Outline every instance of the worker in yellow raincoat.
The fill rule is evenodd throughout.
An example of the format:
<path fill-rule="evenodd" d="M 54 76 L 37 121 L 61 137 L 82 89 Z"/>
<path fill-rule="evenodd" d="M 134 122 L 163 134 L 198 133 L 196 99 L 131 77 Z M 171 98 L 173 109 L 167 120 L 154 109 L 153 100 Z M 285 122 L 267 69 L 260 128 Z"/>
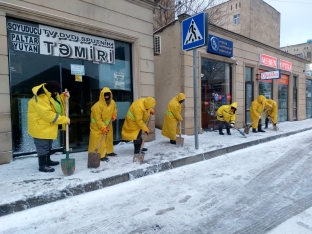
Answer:
<path fill-rule="evenodd" d="M 224 105 L 218 108 L 217 112 L 217 116 L 219 133 L 220 135 L 224 135 L 223 130 L 224 125 L 226 127 L 227 135 L 231 135 L 230 128 L 235 126 L 236 115 L 235 113 L 237 109 L 237 104 L 238 103 L 234 102 L 230 105 Z"/>
<path fill-rule="evenodd" d="M 142 142 L 142 132 L 145 132 L 145 134 L 149 134 L 150 131 L 146 125 L 146 123 L 151 114 L 155 114 L 153 108 L 155 107 L 156 103 L 155 99 L 151 97 L 147 97 L 145 98 L 141 98 L 133 102 L 128 110 L 122 129 L 122 139 L 128 141 L 133 141 L 134 145 L 134 154 L 140 153 L 140 149 Z M 142 151 L 146 151 L 148 149 L 144 148 Z"/>
<path fill-rule="evenodd" d="M 278 121 L 278 107 L 277 103 L 273 100 L 271 99 L 267 99 L 266 106 L 266 114 L 265 125 L 265 129 L 269 128 L 268 127 L 269 119 L 270 118 L 273 124 L 273 128 L 276 132 L 277 128 L 277 126 L 276 125 Z"/>
<path fill-rule="evenodd" d="M 176 144 L 176 134 L 180 134 L 178 127 L 177 128 L 178 121 L 182 121 L 183 119 L 181 115 L 182 107 L 182 103 L 183 103 L 185 99 L 185 95 L 184 93 L 180 93 L 172 99 L 171 100 L 168 105 L 167 108 L 162 128 L 161 134 L 166 137 L 170 139 L 170 143 L 172 144 Z"/>
<path fill-rule="evenodd" d="M 250 108 L 250 120 L 252 128 L 252 132 L 255 133 L 260 132 L 264 132 L 266 131 L 262 130 L 262 122 L 261 124 L 262 118 L 262 113 L 263 113 L 266 102 L 266 98 L 262 95 L 259 95 L 258 98 L 253 101 Z M 257 130 L 258 127 L 258 132 Z"/>
<path fill-rule="evenodd" d="M 89 142 L 88 153 L 94 152 L 103 135 L 103 134 L 107 134 L 104 142 L 102 142 L 98 150 L 101 155 L 101 161 L 105 161 L 107 162 L 110 160 L 105 156 L 114 156 L 118 155 L 114 153 L 113 142 L 113 128 L 111 122 L 109 129 L 108 128 L 110 121 L 115 121 L 117 117 L 117 110 L 115 101 L 113 100 L 113 96 L 111 91 L 108 87 L 104 87 L 100 92 L 99 101 L 94 104 L 91 109 L 90 130 L 90 135 Z"/>
<path fill-rule="evenodd" d="M 39 168 L 39 172 L 55 172 L 54 168 L 49 167 L 59 165 L 59 162 L 50 160 L 50 151 L 52 147 L 53 140 L 58 139 L 58 129 L 62 129 L 65 130 L 65 124 L 70 124 L 70 119 L 66 117 L 65 106 L 65 96 L 70 97 L 68 92 L 59 95 L 61 88 L 60 84 L 56 81 L 47 81 L 49 82 L 33 87 L 32 91 L 34 96 L 28 103 L 28 134 L 34 138 L 34 143 L 37 151 Z"/>

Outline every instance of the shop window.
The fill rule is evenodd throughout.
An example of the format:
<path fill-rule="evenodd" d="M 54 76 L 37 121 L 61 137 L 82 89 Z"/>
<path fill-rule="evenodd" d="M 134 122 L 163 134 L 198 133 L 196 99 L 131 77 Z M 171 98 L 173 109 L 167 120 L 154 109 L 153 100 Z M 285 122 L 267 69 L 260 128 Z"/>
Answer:
<path fill-rule="evenodd" d="M 278 79 L 278 121 L 280 122 L 287 121 L 288 119 L 288 84 L 289 78 L 287 75 L 283 75 L 283 73 L 280 79 Z"/>
<path fill-rule="evenodd" d="M 306 82 L 306 118 L 308 119 L 312 117 L 312 101 L 311 97 L 312 89 L 312 80 L 307 79 Z"/>
<path fill-rule="evenodd" d="M 253 68 L 247 67 L 245 67 L 245 122 L 246 124 L 250 122 L 250 108 L 251 104 L 254 99 L 253 94 L 253 81 L 252 76 L 253 72 Z"/>
<path fill-rule="evenodd" d="M 231 104 L 232 100 L 226 97 L 232 97 L 230 87 L 231 87 L 230 80 L 231 68 L 229 64 L 221 62 L 215 61 L 210 60 L 202 57 L 201 68 L 201 108 L 202 128 L 208 130 L 214 130 L 218 128 L 217 123 L 216 112 L 221 105 Z"/>
<path fill-rule="evenodd" d="M 117 120 L 113 122 L 114 132 L 114 141 L 117 142 L 121 140 L 121 128 L 128 109 L 133 99 L 131 53 L 131 44 L 85 34 L 79 34 L 75 32 L 10 18 L 7 17 L 9 62 L 10 71 L 11 107 L 13 152 L 14 156 L 31 153 L 35 151 L 33 140 L 27 133 L 27 106 L 29 99 L 33 97 L 32 90 L 33 87 L 54 79 L 59 82 L 63 91 L 66 87 L 70 91 L 69 108 L 69 116 L 71 120 L 71 124 L 69 128 L 69 137 L 70 147 L 75 151 L 86 151 L 88 147 L 89 136 L 90 132 L 90 113 L 92 105 L 99 100 L 100 91 L 105 87 L 109 87 L 113 93 L 113 97 L 117 105 L 118 113 Z M 53 40 L 58 38 L 62 31 L 73 38 L 80 36 L 80 39 L 89 39 L 102 44 L 96 47 L 86 46 L 82 43 L 70 41 L 61 48 L 61 44 L 54 43 L 55 48 L 52 52 L 52 42 L 41 45 L 42 42 L 43 30 L 39 33 L 41 28 L 50 29 L 57 33 L 55 37 L 46 37 L 45 40 Z M 59 138 L 53 142 L 53 150 L 62 151 L 64 147 L 64 140 L 61 133 Z M 81 76 L 75 76 L 72 69 L 72 65 L 78 65 L 85 71 Z M 44 54 L 39 49 L 48 47 L 50 44 L 51 54 Z M 106 43 L 111 43 L 109 47 L 105 47 Z M 88 60 L 92 56 L 93 60 Z M 24 31 L 19 29 L 27 29 Z M 69 51 L 73 53 L 66 53 Z"/>
<path fill-rule="evenodd" d="M 238 15 L 234 15 L 234 25 L 240 24 L 240 14 L 236 14 Z"/>
<path fill-rule="evenodd" d="M 295 75 L 293 78 L 293 120 L 297 120 L 297 78 Z"/>

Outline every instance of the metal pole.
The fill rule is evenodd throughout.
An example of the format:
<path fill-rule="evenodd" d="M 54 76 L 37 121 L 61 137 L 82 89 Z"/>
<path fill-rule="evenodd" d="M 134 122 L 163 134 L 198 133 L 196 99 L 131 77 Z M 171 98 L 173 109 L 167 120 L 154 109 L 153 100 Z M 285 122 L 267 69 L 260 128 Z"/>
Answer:
<path fill-rule="evenodd" d="M 198 111 L 197 96 L 198 98 L 197 89 L 197 53 L 197 48 L 193 49 L 193 73 L 194 91 L 194 119 L 195 137 L 195 149 L 197 149 L 199 148 L 198 139 Z"/>

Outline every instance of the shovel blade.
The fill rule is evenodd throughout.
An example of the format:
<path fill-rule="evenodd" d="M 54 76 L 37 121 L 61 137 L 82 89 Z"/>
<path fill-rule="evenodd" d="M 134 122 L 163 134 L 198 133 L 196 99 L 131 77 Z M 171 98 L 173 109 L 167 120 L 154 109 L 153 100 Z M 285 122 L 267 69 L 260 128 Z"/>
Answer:
<path fill-rule="evenodd" d="M 180 137 L 177 137 L 176 140 L 176 145 L 179 147 L 183 147 L 184 143 L 184 138 Z"/>
<path fill-rule="evenodd" d="M 61 159 L 61 166 L 62 170 L 65 175 L 72 175 L 74 173 L 75 169 L 75 159 Z"/>
<path fill-rule="evenodd" d="M 240 134 L 244 137 L 246 138 L 248 137 L 244 134 L 246 133 L 244 133 L 238 129 L 237 129 Z"/>
<path fill-rule="evenodd" d="M 134 154 L 133 159 L 133 161 L 134 163 L 139 162 L 139 152 L 138 154 Z"/>
<path fill-rule="evenodd" d="M 88 168 L 98 168 L 100 165 L 100 160 L 101 154 L 96 152 L 92 152 L 88 154 Z"/>
<path fill-rule="evenodd" d="M 133 162 L 136 163 L 138 162 L 141 163 L 144 161 L 144 153 L 141 153 L 141 152 L 137 154 L 134 154 L 133 158 Z"/>
<path fill-rule="evenodd" d="M 244 129 L 244 133 L 247 134 L 249 134 L 249 131 L 251 126 L 246 125 Z"/>

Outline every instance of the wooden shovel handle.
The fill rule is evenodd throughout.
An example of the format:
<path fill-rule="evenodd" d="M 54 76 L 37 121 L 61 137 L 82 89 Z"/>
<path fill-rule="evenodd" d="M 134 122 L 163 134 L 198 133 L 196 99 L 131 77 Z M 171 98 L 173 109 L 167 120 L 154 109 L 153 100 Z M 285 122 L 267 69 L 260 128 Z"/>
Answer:
<path fill-rule="evenodd" d="M 69 127 L 67 123 L 66 126 L 66 151 L 69 152 Z M 65 112 L 66 117 L 69 117 L 69 103 L 68 98 L 65 94 Z M 65 93 L 67 92 L 67 89 L 65 89 Z"/>
<path fill-rule="evenodd" d="M 101 137 L 100 141 L 97 146 L 95 150 L 95 152 L 97 152 L 103 140 L 107 134 L 108 133 L 103 133 L 102 137 Z M 112 122 L 112 118 L 107 126 L 107 130 L 108 130 Z"/>
<path fill-rule="evenodd" d="M 141 147 L 140 148 L 140 153 L 141 151 L 142 150 L 144 146 L 145 140 L 147 134 L 145 132 L 144 135 L 142 139 Z M 148 128 L 151 117 L 151 113 L 150 115 L 147 122 L 147 128 Z"/>
<path fill-rule="evenodd" d="M 179 136 L 181 139 L 181 121 L 179 121 Z"/>

